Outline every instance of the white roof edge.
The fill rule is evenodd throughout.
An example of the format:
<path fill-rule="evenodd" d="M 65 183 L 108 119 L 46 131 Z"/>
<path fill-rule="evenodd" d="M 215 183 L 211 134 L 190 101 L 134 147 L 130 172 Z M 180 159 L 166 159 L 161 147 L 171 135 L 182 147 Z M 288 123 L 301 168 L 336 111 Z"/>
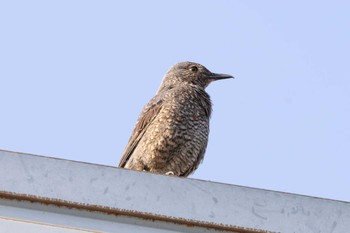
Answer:
<path fill-rule="evenodd" d="M 105 166 L 27 154 L 0 150 L 0 198 L 38 202 L 86 210 L 168 222 L 224 230 L 240 232 L 261 232 L 265 231 L 278 232 L 331 232 L 336 233 L 347 232 L 350 227 L 350 203 L 325 199 L 238 186 L 191 179 L 166 176 L 133 171 Z"/>

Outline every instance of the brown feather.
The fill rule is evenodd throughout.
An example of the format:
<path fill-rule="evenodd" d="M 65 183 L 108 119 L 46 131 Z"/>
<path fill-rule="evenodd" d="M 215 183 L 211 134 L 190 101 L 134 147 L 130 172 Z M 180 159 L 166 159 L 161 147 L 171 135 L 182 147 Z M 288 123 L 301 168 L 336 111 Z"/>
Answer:
<path fill-rule="evenodd" d="M 124 167 L 126 163 L 136 147 L 138 143 L 144 134 L 146 132 L 147 128 L 155 118 L 159 112 L 162 106 L 162 100 L 158 98 L 157 99 L 154 97 L 145 108 L 143 112 L 138 120 L 130 138 L 121 158 L 119 165 L 119 167 Z"/>

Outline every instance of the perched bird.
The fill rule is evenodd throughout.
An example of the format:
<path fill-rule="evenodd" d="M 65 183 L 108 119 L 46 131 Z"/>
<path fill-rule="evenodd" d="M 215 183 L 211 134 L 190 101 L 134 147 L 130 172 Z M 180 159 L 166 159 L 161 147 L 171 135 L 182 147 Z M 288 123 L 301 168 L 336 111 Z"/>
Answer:
<path fill-rule="evenodd" d="M 205 88 L 213 81 L 222 79 L 233 78 L 232 75 L 212 73 L 202 65 L 191 62 L 181 62 L 174 65 L 166 74 L 155 96 L 150 100 L 141 113 L 120 161 L 119 167 L 130 169 L 177 176 L 187 176 L 195 170 L 203 159 L 207 145 L 209 130 L 209 121 L 212 110 L 212 106 L 210 96 L 205 92 Z"/>

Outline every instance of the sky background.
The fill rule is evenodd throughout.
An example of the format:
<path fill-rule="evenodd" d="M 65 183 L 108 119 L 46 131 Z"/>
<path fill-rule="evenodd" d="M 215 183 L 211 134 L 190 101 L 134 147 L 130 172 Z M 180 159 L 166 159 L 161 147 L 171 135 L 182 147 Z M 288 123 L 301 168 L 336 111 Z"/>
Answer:
<path fill-rule="evenodd" d="M 237 79 L 219 81 L 211 84 L 207 89 L 214 103 L 209 143 L 204 161 L 191 178 L 342 200 L 350 202 L 350 1 L 207 1 L 201 0 L 149 1 L 41 1 L 0 1 L 0 8 L 0 149 L 36 154 L 105 165 L 116 166 L 133 129 L 137 118 L 143 107 L 156 92 L 164 74 L 175 63 L 181 61 L 194 61 L 204 65 L 213 72 L 232 74 Z"/>

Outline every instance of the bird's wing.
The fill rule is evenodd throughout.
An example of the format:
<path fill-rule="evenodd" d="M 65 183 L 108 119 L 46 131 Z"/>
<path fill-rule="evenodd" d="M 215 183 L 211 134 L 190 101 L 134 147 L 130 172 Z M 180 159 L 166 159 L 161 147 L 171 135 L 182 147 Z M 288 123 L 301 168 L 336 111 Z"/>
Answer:
<path fill-rule="evenodd" d="M 154 96 L 146 106 L 138 119 L 135 127 L 123 153 L 123 155 L 119 163 L 119 167 L 124 167 L 130 157 L 137 146 L 139 142 L 149 126 L 158 114 L 161 108 L 162 108 L 162 104 L 163 102 L 161 96 Z"/>

